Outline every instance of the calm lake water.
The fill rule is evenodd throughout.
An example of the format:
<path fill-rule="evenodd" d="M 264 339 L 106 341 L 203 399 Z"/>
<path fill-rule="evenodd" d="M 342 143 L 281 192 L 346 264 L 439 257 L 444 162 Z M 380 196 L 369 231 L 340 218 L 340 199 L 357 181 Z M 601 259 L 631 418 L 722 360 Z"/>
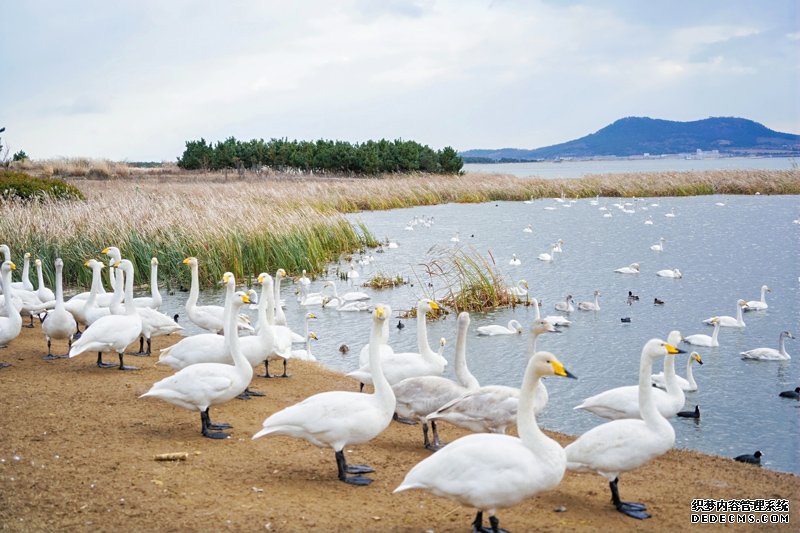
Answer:
<path fill-rule="evenodd" d="M 590 174 L 598 174 L 642 172 L 694 171 L 767 169 L 768 170 L 789 170 L 797 167 L 799 161 L 794 158 L 740 158 L 694 159 L 663 158 L 659 159 L 608 160 L 547 162 L 526 163 L 464 164 L 464 171 L 468 173 L 472 172 L 509 174 L 521 177 L 556 178 L 577 178 Z"/>
<path fill-rule="evenodd" d="M 572 326 L 539 338 L 539 349 L 551 350 L 579 380 L 547 379 L 551 400 L 539 420 L 542 427 L 577 435 L 605 421 L 591 414 L 572 409 L 585 398 L 612 387 L 637 384 L 640 349 L 652 337 L 665 338 L 674 328 L 686 335 L 712 332 L 701 320 L 714 315 L 735 315 L 736 299 L 759 299 L 761 284 L 769 285 L 769 310 L 745 314 L 746 329 L 721 328 L 719 348 L 697 348 L 706 364 L 693 367 L 699 391 L 687 394 L 687 409 L 700 405 L 701 420 L 673 419 L 677 446 L 729 457 L 761 449 L 765 468 L 799 473 L 800 402 L 778 398 L 778 393 L 800 385 L 800 371 L 795 360 L 784 362 L 742 361 L 739 352 L 758 347 L 777 347 L 778 334 L 785 329 L 797 334 L 800 321 L 800 223 L 800 199 L 796 196 L 707 196 L 628 200 L 620 209 L 617 198 L 559 203 L 552 198 L 533 202 L 497 202 L 467 205 L 454 204 L 358 214 L 350 219 L 363 221 L 377 237 L 394 240 L 399 248 L 370 253 L 375 260 L 368 266 L 357 265 L 362 281 L 378 273 L 401 276 L 413 282 L 396 289 L 373 291 L 373 302 L 390 303 L 394 312 L 390 343 L 396 351 L 416 351 L 416 322 L 404 319 L 405 329 L 396 329 L 398 312 L 412 307 L 417 299 L 440 287 L 441 280 L 428 278 L 424 265 L 456 247 L 496 260 L 496 268 L 510 284 L 524 278 L 542 304 L 542 314 L 556 314 L 553 305 L 571 293 L 576 302 L 590 300 L 595 289 L 601 290 L 600 311 L 571 313 Z M 481 384 L 521 385 L 528 326 L 534 320 L 533 308 L 520 307 L 473 315 L 467 345 L 467 362 Z M 319 337 L 311 349 L 323 365 L 344 372 L 357 369 L 359 349 L 367 342 L 370 320 L 367 313 L 342 313 L 318 308 L 311 328 Z M 440 336 L 448 339 L 445 355 L 451 362 L 445 374 L 451 377 L 455 338 L 455 315 L 428 325 L 428 342 L 436 350 Z M 505 324 L 514 317 L 527 328 L 524 336 L 477 337 L 478 325 Z M 282 286 L 290 326 L 302 335 L 304 310 L 298 306 L 292 281 Z M 557 239 L 564 239 L 563 250 L 551 264 L 536 259 Z M 165 305 L 165 312 L 181 312 L 186 294 L 178 294 Z M 636 261 L 642 266 L 639 275 L 620 275 L 613 270 Z M 655 271 L 675 267 L 683 273 L 683 279 L 660 278 Z M 332 265 L 328 277 L 337 280 L 340 293 L 347 290 L 347 283 L 338 281 L 336 269 L 348 270 L 350 265 Z M 433 218 L 430 228 L 418 223 L 411 232 L 404 229 L 412 220 Z M 201 304 L 220 300 L 220 293 L 202 293 Z M 686 355 L 679 355 L 676 366 L 680 375 L 685 375 Z M 800 355 L 798 341 L 787 340 L 787 351 Z M 662 237 L 666 239 L 662 253 L 649 249 Z M 625 302 L 629 290 L 641 298 L 631 306 Z M 519 267 L 508 264 L 513 252 L 523 262 Z M 345 342 L 351 351 L 345 356 L 337 350 Z M 256 382 L 256 386 L 268 392 L 269 382 Z M 322 280 L 315 280 L 311 291 L 320 291 Z M 656 297 L 667 302 L 659 306 L 652 304 Z M 458 231 L 460 243 L 450 240 Z M 534 232 L 522 232 L 529 223 Z"/>

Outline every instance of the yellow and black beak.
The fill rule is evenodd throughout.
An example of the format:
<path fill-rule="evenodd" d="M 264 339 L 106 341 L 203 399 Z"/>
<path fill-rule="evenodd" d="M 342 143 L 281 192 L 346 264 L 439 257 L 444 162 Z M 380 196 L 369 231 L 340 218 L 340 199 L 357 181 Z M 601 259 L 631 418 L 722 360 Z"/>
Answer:
<path fill-rule="evenodd" d="M 384 307 L 379 305 L 380 306 L 376 306 L 375 311 L 375 313 L 376 317 L 382 320 L 385 319 L 385 311 Z"/>
<path fill-rule="evenodd" d="M 664 345 L 666 349 L 668 354 L 673 355 L 682 353 L 686 353 L 685 351 L 678 348 L 670 344 L 666 343 Z"/>
<path fill-rule="evenodd" d="M 551 365 L 553 369 L 555 375 L 568 378 L 577 379 L 575 375 L 566 370 L 562 363 L 556 360 L 552 360 Z"/>
<path fill-rule="evenodd" d="M 692 355 L 692 357 L 695 361 L 701 365 L 703 365 L 704 364 L 699 353 L 695 352 Z"/>
<path fill-rule="evenodd" d="M 431 301 L 430 304 L 431 309 L 434 310 L 439 310 L 440 307 L 438 303 L 434 301 Z"/>
<path fill-rule="evenodd" d="M 103 254 L 107 254 L 109 251 L 109 247 L 104 248 L 100 253 Z"/>
<path fill-rule="evenodd" d="M 12 271 L 16 270 L 16 266 L 13 262 L 9 262 L 9 266 Z"/>
<path fill-rule="evenodd" d="M 191 258 L 189 257 L 185 258 L 182 262 L 184 264 L 189 264 Z"/>
<path fill-rule="evenodd" d="M 258 282 L 263 284 L 266 278 L 263 274 L 262 274 L 258 276 L 257 280 Z"/>

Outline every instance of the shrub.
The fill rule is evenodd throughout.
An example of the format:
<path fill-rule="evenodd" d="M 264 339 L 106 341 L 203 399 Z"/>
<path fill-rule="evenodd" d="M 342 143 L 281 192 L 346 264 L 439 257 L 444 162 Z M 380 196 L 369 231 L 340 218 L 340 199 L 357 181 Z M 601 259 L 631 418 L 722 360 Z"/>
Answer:
<path fill-rule="evenodd" d="M 13 171 L 0 171 L 0 195 L 4 198 L 17 198 L 28 201 L 46 199 L 85 200 L 83 193 L 75 187 L 57 179 L 43 179 L 33 177 L 23 172 Z"/>

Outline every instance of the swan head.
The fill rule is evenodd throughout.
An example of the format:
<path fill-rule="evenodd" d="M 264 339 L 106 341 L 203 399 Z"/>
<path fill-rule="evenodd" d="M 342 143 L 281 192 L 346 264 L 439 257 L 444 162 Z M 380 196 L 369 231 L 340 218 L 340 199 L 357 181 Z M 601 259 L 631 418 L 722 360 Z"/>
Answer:
<path fill-rule="evenodd" d="M 715 316 L 709 320 L 710 325 L 711 324 L 715 324 L 719 323 L 720 320 L 719 317 Z"/>
<path fill-rule="evenodd" d="M 151 260 L 151 265 L 153 265 L 157 266 L 159 263 L 157 257 L 152 257 Z"/>
<path fill-rule="evenodd" d="M 133 273 L 134 269 L 133 265 L 131 261 L 126 259 L 122 259 L 115 263 L 114 267 L 122 270 L 125 274 L 129 275 Z"/>
<path fill-rule="evenodd" d="M 421 299 L 418 303 L 418 313 L 426 314 L 427 312 L 435 310 L 439 310 L 440 308 L 439 304 L 433 300 L 429 299 Z"/>
<path fill-rule="evenodd" d="M 539 319 L 534 321 L 531 326 L 531 333 L 534 335 L 538 335 L 544 333 L 560 333 L 559 329 L 556 329 L 554 325 L 548 321 L 543 319 Z"/>
<path fill-rule="evenodd" d="M 784 331 L 783 330 L 782 335 L 787 338 L 794 339 L 794 337 L 792 333 L 788 331 Z"/>
<path fill-rule="evenodd" d="M 391 312 L 390 306 L 383 304 L 376 305 L 373 311 L 373 319 L 377 321 L 382 323 L 386 321 Z"/>
<path fill-rule="evenodd" d="M 105 268 L 105 265 L 99 261 L 95 259 L 88 259 L 84 264 L 84 266 L 91 268 L 94 270 L 95 268 L 100 269 Z"/>
<path fill-rule="evenodd" d="M 31 254 L 30 252 L 26 252 L 24 255 L 24 260 L 29 260 L 31 256 Z"/>
<path fill-rule="evenodd" d="M 768 286 L 764 285 L 763 285 L 761 289 L 767 291 L 767 292 L 771 292 L 771 290 Z"/>
<path fill-rule="evenodd" d="M 310 312 L 305 315 L 306 320 L 313 319 L 317 319 L 317 316 L 313 313 Z"/>
<path fill-rule="evenodd" d="M 745 307 L 747 304 L 746 300 L 740 299 L 737 301 L 737 305 L 740 307 Z"/>
<path fill-rule="evenodd" d="M 682 278 L 682 274 L 679 269 L 675 268 L 677 269 L 673 269 L 673 270 L 675 277 L 680 278 Z M 746 302 L 745 303 L 746 305 Z"/>
<path fill-rule="evenodd" d="M 283 268 L 279 268 L 276 272 L 276 278 L 281 278 L 286 277 L 286 272 Z"/>
<path fill-rule="evenodd" d="M 34 263 L 37 267 L 41 267 L 42 266 L 42 262 L 41 260 L 37 258 L 34 262 Z"/>
<path fill-rule="evenodd" d="M 4 261 L 2 265 L 2 271 L 4 272 L 8 272 L 16 270 L 16 266 L 13 262 L 9 261 Z"/>
<path fill-rule="evenodd" d="M 222 283 L 223 285 L 234 284 L 235 286 L 235 279 L 234 275 L 230 272 L 225 272 L 223 275 L 222 279 Z"/>
<path fill-rule="evenodd" d="M 238 297 L 232 299 L 232 305 L 234 309 L 241 308 L 243 305 L 252 303 L 249 297 L 244 291 L 238 291 L 234 294 Z"/>
<path fill-rule="evenodd" d="M 257 279 L 258 283 L 262 284 L 262 285 L 266 283 L 268 279 L 270 280 L 273 278 L 267 273 L 263 272 L 259 274 Z"/>
<path fill-rule="evenodd" d="M 57 268 L 63 267 L 64 263 L 62 259 L 59 257 L 58 259 L 57 257 L 54 263 L 54 266 Z"/>
<path fill-rule="evenodd" d="M 117 260 L 121 259 L 121 253 L 119 249 L 119 248 L 112 246 L 104 248 L 100 253 L 105 254 L 112 258 Z"/>
<path fill-rule="evenodd" d="M 667 340 L 668 343 L 674 346 L 676 346 L 683 340 L 683 336 L 681 335 L 680 331 L 676 330 L 672 330 L 668 335 Z"/>
<path fill-rule="evenodd" d="M 443 337 L 441 337 L 439 341 L 440 349 L 440 350 L 444 348 L 447 342 L 445 338 Z"/>
<path fill-rule="evenodd" d="M 634 270 L 638 270 L 637 271 L 640 269 L 640 265 L 637 263 L 631 263 L 629 267 Z"/>
<path fill-rule="evenodd" d="M 191 267 L 197 267 L 198 263 L 198 262 L 197 258 L 192 256 L 193 257 L 188 257 L 183 260 L 183 264 L 189 265 Z"/>
<path fill-rule="evenodd" d="M 599 290 L 595 290 L 594 292 L 594 296 L 599 296 L 601 294 Z"/>
<path fill-rule="evenodd" d="M 701 365 L 703 365 L 703 362 L 701 357 L 699 353 L 697 352 L 692 352 L 690 356 L 690 358 L 696 362 Z"/>
<path fill-rule="evenodd" d="M 642 356 L 649 358 L 651 362 L 666 355 L 675 355 L 681 353 L 685 353 L 685 351 L 678 348 L 668 342 L 661 339 L 653 338 L 644 345 Z"/>
<path fill-rule="evenodd" d="M 575 375 L 569 372 L 558 359 L 554 354 L 544 351 L 539 351 L 532 356 L 530 365 L 536 375 L 540 377 L 549 376 L 557 376 L 578 379 Z"/>
<path fill-rule="evenodd" d="M 463 312 L 459 313 L 457 320 L 457 328 L 465 327 L 463 328 L 465 328 L 469 326 L 470 322 L 470 317 L 469 313 L 465 311 L 466 312 Z"/>
<path fill-rule="evenodd" d="M 523 330 L 523 328 L 521 324 L 516 320 L 511 320 L 509 323 L 509 327 L 513 329 L 518 333 L 516 334 L 521 334 Z"/>

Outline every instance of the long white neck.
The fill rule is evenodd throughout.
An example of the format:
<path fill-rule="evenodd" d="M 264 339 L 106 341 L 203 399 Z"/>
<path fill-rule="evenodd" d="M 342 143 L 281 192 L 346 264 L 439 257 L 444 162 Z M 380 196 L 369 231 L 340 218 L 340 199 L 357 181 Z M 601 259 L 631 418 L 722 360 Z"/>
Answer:
<path fill-rule="evenodd" d="M 761 294 L 761 300 L 760 300 L 762 304 L 766 304 L 765 295 L 766 297 L 767 288 L 763 286 L 762 285 Z"/>
<path fill-rule="evenodd" d="M 695 380 L 693 376 L 693 369 L 692 364 L 694 360 L 694 357 L 690 356 L 687 363 L 687 367 L 686 372 L 687 376 L 687 380 L 689 384 L 692 389 L 697 389 L 697 385 Z"/>
<path fill-rule="evenodd" d="M 43 276 L 42 267 L 41 263 L 36 263 L 37 277 L 37 289 L 40 289 L 44 287 L 44 281 Z"/>
<path fill-rule="evenodd" d="M 116 270 L 114 266 L 111 266 L 116 262 L 112 259 L 110 259 L 108 267 L 108 274 L 110 287 L 112 290 L 116 290 L 116 275 L 115 270 Z"/>
<path fill-rule="evenodd" d="M 736 319 L 737 321 L 737 325 L 742 326 L 744 326 L 742 306 L 737 303 L 737 315 Z"/>
<path fill-rule="evenodd" d="M 417 334 L 418 348 L 421 355 L 427 360 L 432 359 L 436 355 L 429 346 L 427 335 L 426 314 L 421 305 L 417 309 Z"/>
<path fill-rule="evenodd" d="M 12 279 L 10 269 L 2 273 L 2 279 L 1 279 L 4 298 L 4 307 L 6 312 L 6 316 L 9 320 L 13 320 L 15 316 L 20 318 L 21 322 L 21 316 L 14 307 L 12 301 L 12 292 L 11 283 Z"/>
<path fill-rule="evenodd" d="M 150 281 L 151 287 L 151 297 L 153 301 L 153 306 L 156 308 L 160 307 L 162 300 L 158 286 L 158 263 L 151 263 Z"/>
<path fill-rule="evenodd" d="M 595 308 L 599 310 L 600 309 L 599 302 L 599 295 L 597 294 L 595 294 L 594 302 L 595 306 Z"/>
<path fill-rule="evenodd" d="M 199 295 L 199 282 L 198 265 L 190 263 L 191 277 L 191 283 L 189 297 L 186 304 L 186 309 L 192 308 L 196 306 Z"/>
<path fill-rule="evenodd" d="M 540 314 L 539 303 L 537 299 L 535 298 L 531 298 L 531 304 L 534 308 L 535 316 L 534 320 L 540 320 L 541 318 Z"/>
<path fill-rule="evenodd" d="M 124 279 L 125 289 L 125 296 L 124 300 L 126 315 L 139 317 L 133 298 L 134 274 L 132 264 L 128 269 L 127 276 L 123 271 L 123 279 L 117 279 L 117 285 L 122 285 Z M 115 297 L 116 295 L 116 287 L 115 289 Z"/>
<path fill-rule="evenodd" d="M 332 288 L 333 292 L 334 298 L 339 299 L 338 291 L 336 286 L 335 283 L 331 283 L 329 286 Z"/>
<path fill-rule="evenodd" d="M 22 282 L 27 285 L 30 284 L 29 271 L 29 267 L 30 261 L 29 257 L 25 257 L 24 262 L 22 274 Z"/>
<path fill-rule="evenodd" d="M 92 283 L 90 289 L 89 296 L 87 300 L 87 304 L 94 305 L 97 296 L 100 292 L 102 285 L 101 271 L 102 265 L 99 263 L 92 267 L 93 272 Z"/>
<path fill-rule="evenodd" d="M 538 331 L 534 331 L 529 335 L 528 346 L 528 352 L 529 356 L 537 352 L 537 342 L 538 338 L 541 333 Z"/>
<path fill-rule="evenodd" d="M 380 340 L 382 324 L 374 318 L 370 334 L 369 351 L 369 360 L 374 388 L 374 394 L 383 407 L 393 411 L 395 407 L 396 401 L 394 393 L 384 374 L 381 362 L 380 351 Z"/>
<path fill-rule="evenodd" d="M 664 425 L 671 427 L 670 425 L 657 409 L 653 398 L 652 389 L 650 378 L 652 371 L 652 359 L 643 353 L 640 362 L 640 367 L 638 397 L 641 416 L 645 423 L 652 429 L 664 428 Z"/>
<path fill-rule="evenodd" d="M 520 391 L 517 418 L 517 427 L 519 436 L 525 446 L 539 454 L 552 455 L 550 454 L 564 453 L 560 445 L 545 435 L 538 426 L 535 415 L 534 403 L 537 389 L 540 383 L 541 377 L 534 369 L 535 359 L 529 352 L 529 360 L 525 372 L 522 385 Z"/>
<path fill-rule="evenodd" d="M 286 317 L 280 304 L 280 290 L 282 275 L 276 275 L 274 282 L 274 316 L 273 323 L 280 325 L 286 325 L 287 323 Z"/>
<path fill-rule="evenodd" d="M 116 314 L 116 311 L 120 309 L 120 306 L 123 300 L 123 295 L 125 287 L 125 279 L 124 272 L 120 269 L 113 269 L 117 271 L 115 274 L 114 290 L 111 301 L 109 305 L 112 314 Z M 125 297 L 126 311 L 127 314 L 127 305 L 129 300 L 132 300 L 132 293 L 130 299 Z"/>
<path fill-rule="evenodd" d="M 265 324 L 271 326 L 275 324 L 275 311 L 274 290 L 274 286 L 271 278 L 267 278 L 262 285 L 261 299 L 259 303 L 258 312 L 259 321 L 265 320 Z"/>
<path fill-rule="evenodd" d="M 682 388 L 678 385 L 675 370 L 675 356 L 667 356 L 664 361 L 664 372 L 667 395 L 674 398 L 681 397 L 685 398 Z"/>
<path fill-rule="evenodd" d="M 717 346 L 718 344 L 718 335 L 720 328 L 720 323 L 721 322 L 717 321 L 714 326 L 714 329 L 712 335 L 712 345 Z"/>
<path fill-rule="evenodd" d="M 63 273 L 63 266 L 59 263 L 55 265 L 55 275 L 56 273 L 55 286 L 56 290 L 55 293 L 56 299 L 55 308 L 59 313 L 64 310 L 63 289 L 63 283 L 62 279 Z"/>
<path fill-rule="evenodd" d="M 469 370 L 466 359 L 466 339 L 468 331 L 468 324 L 462 325 L 459 321 L 459 327 L 457 332 L 457 336 L 455 348 L 455 374 L 459 383 L 464 387 L 471 390 L 479 388 L 480 384 L 473 374 Z"/>
<path fill-rule="evenodd" d="M 784 356 L 788 356 L 788 354 L 785 348 L 785 334 L 782 332 L 779 337 L 779 353 Z"/>
<path fill-rule="evenodd" d="M 231 354 L 235 368 L 240 377 L 245 381 L 245 386 L 249 383 L 252 378 L 253 368 L 243 354 L 241 350 L 237 326 L 238 312 L 241 307 L 240 301 L 234 304 L 233 299 L 239 297 L 235 294 L 232 294 L 230 300 L 227 319 L 224 330 L 225 341 Z"/>

